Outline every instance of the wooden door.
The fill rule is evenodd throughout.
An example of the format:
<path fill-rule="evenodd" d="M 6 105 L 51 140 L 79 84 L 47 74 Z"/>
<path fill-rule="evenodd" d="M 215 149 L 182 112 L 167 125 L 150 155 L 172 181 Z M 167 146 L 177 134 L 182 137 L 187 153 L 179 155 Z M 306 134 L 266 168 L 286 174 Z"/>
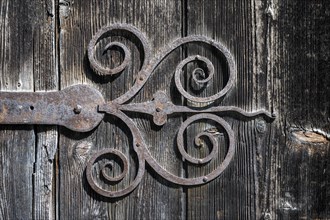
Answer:
<path fill-rule="evenodd" d="M 146 161 L 144 173 L 138 186 L 129 194 L 116 198 L 108 198 L 92 189 L 86 178 L 86 166 L 91 157 L 103 149 L 115 149 L 123 153 L 129 160 L 128 175 L 121 182 L 106 187 L 112 190 L 120 190 L 130 185 L 134 180 L 139 168 L 139 161 L 130 129 L 119 119 L 107 114 L 101 124 L 90 132 L 75 132 L 61 126 L 51 125 L 0 125 L 0 219 L 277 219 L 330 219 L 330 125 L 330 78 L 329 74 L 330 28 L 330 4 L 324 0 L 204 0 L 140 0 L 75 1 L 71 0 L 1 0 L 0 5 L 0 91 L 56 91 L 78 84 L 87 84 L 100 91 L 106 101 L 114 100 L 129 91 L 138 78 L 137 74 L 142 65 L 144 59 L 157 57 L 165 47 L 186 36 L 199 35 L 211 39 L 227 48 L 233 58 L 236 71 L 233 85 L 225 96 L 208 105 L 192 102 L 182 96 L 175 85 L 174 72 L 181 61 L 192 55 L 207 57 L 215 67 L 215 75 L 205 90 L 197 93 L 191 83 L 190 67 L 184 68 L 183 87 L 190 93 L 203 97 L 210 96 L 224 88 L 229 80 L 225 59 L 210 46 L 199 42 L 175 48 L 154 70 L 144 86 L 129 103 L 141 103 L 150 101 L 158 91 L 164 91 L 174 104 L 196 109 L 219 106 L 234 106 L 249 112 L 264 110 L 276 116 L 275 120 L 265 120 L 262 116 L 244 119 L 230 115 L 220 115 L 232 129 L 235 141 L 235 154 L 222 174 L 212 181 L 196 186 L 185 186 L 174 184 L 163 178 Z M 213 148 L 204 147 L 193 146 L 196 133 L 206 131 L 215 134 L 219 142 L 218 158 L 204 166 L 195 166 L 183 160 L 177 148 L 177 133 L 181 125 L 193 115 L 187 113 L 177 114 L 161 126 L 154 125 L 152 116 L 139 113 L 126 113 L 143 136 L 148 152 L 162 168 L 176 176 L 188 178 L 206 175 L 222 163 L 228 149 L 228 134 L 222 130 L 212 130 L 212 125 L 200 120 L 184 132 L 184 143 L 189 153 L 196 157 L 205 157 Z M 120 41 L 132 51 L 131 56 L 132 60 L 124 71 L 114 76 L 100 76 L 93 70 L 88 59 L 88 45 L 94 35 L 102 28 L 115 24 L 130 24 L 149 40 L 150 56 L 141 56 L 142 45 L 128 33 L 111 35 L 108 40 Z M 104 66 L 116 67 L 126 58 L 121 51 L 109 50 L 97 57 Z M 121 171 L 120 164 L 112 164 L 112 173 L 117 176 Z"/>

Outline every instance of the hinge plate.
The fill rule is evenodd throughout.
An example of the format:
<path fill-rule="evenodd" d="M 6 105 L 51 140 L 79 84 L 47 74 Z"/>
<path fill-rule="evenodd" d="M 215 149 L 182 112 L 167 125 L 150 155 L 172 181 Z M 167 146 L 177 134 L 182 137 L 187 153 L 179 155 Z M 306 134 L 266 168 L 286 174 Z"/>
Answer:
<path fill-rule="evenodd" d="M 91 130 L 99 124 L 105 115 L 97 110 L 99 104 L 105 103 L 103 97 L 99 91 L 87 85 L 74 85 L 60 91 L 42 92 L 0 92 L 0 124 L 32 124 L 59 125 L 64 126 L 74 131 L 82 132 L 86 132 Z"/>

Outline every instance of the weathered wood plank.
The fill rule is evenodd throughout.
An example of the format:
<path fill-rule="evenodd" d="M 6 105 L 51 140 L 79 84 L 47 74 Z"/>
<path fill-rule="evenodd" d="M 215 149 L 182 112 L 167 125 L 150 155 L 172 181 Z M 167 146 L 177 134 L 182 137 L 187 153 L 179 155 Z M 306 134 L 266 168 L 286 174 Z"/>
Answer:
<path fill-rule="evenodd" d="M 56 187 L 55 166 L 56 160 L 55 155 L 57 148 L 57 141 L 58 137 L 57 128 L 52 126 L 43 126 L 35 130 L 39 133 L 37 134 L 36 153 L 36 157 L 34 179 L 34 219 L 56 219 Z"/>
<path fill-rule="evenodd" d="M 272 218 L 285 219 L 326 219 L 330 218 L 329 211 L 329 182 L 328 168 L 329 154 L 329 110 L 330 78 L 328 73 L 329 67 L 329 34 L 330 4 L 326 1 L 303 1 L 271 1 L 267 7 L 267 55 L 267 72 L 272 78 L 267 87 L 267 91 L 272 91 L 272 108 L 279 112 L 279 117 L 276 123 L 276 139 L 269 142 L 271 156 L 269 161 L 270 175 L 268 179 L 269 187 L 266 191 L 269 196 L 264 207 L 269 209 L 269 213 Z"/>
<path fill-rule="evenodd" d="M 36 126 L 35 130 L 36 134 L 35 158 L 34 185 L 34 202 L 33 206 L 34 214 L 34 219 L 55 219 L 56 199 L 55 158 L 55 154 L 57 150 L 57 145 L 58 135 L 56 126 Z M 48 0 L 44 2 L 40 1 L 35 4 L 35 10 L 42 12 L 35 18 L 40 27 L 34 31 L 34 58 L 35 62 L 34 67 L 34 91 L 45 91 L 58 90 L 58 86 L 57 49 L 56 31 L 57 19 L 57 15 L 54 0 Z"/>
<path fill-rule="evenodd" d="M 150 40 L 154 52 L 182 35 L 201 34 L 224 43 L 234 55 L 238 71 L 236 84 L 226 98 L 217 104 L 238 106 L 248 111 L 263 109 L 276 112 L 278 117 L 270 126 L 260 119 L 243 121 L 227 118 L 236 135 L 236 155 L 230 166 L 223 175 L 207 185 L 188 189 L 175 186 L 162 179 L 148 167 L 142 182 L 135 191 L 126 197 L 116 200 L 101 197 L 92 191 L 85 180 L 84 171 L 87 159 L 98 150 L 109 147 L 119 149 L 130 158 L 131 167 L 130 174 L 117 188 L 122 188 L 134 179 L 136 160 L 132 155 L 131 136 L 126 126 L 117 119 L 108 116 L 95 131 L 83 134 L 61 129 L 59 161 L 54 160 L 57 144 L 57 130 L 55 126 L 0 126 L 0 219 L 52 219 L 56 217 L 66 219 L 259 219 L 330 219 L 329 196 L 329 125 L 330 105 L 328 97 L 330 93 L 329 61 L 330 4 L 325 1 L 246 0 L 242 1 L 128 1 L 60 1 L 60 52 L 61 84 L 58 85 L 55 0 L 22 2 L 14 1 L 0 1 L 0 90 L 38 91 L 43 90 L 55 90 L 79 83 L 89 84 L 99 89 L 109 101 L 128 90 L 135 78 L 139 63 L 138 50 L 130 40 L 123 40 L 133 51 L 134 64 L 116 78 L 97 77 L 91 70 L 86 59 L 87 45 L 92 36 L 102 26 L 117 22 L 133 24 L 143 31 Z M 197 176 L 204 175 L 222 161 L 221 158 L 200 169 L 186 163 L 183 168 L 173 143 L 182 118 L 173 118 L 163 128 L 156 127 L 141 115 L 132 114 L 136 123 L 143 132 L 151 153 L 166 169 L 178 175 Z M 201 46 L 187 46 L 183 52 L 179 49 L 173 52 L 156 71 L 134 102 L 148 101 L 157 90 L 165 90 L 177 104 L 181 102 L 181 95 L 169 89 L 175 67 L 185 55 L 200 54 L 210 58 L 217 70 L 222 64 L 215 52 Z M 207 96 L 221 88 L 226 80 L 218 69 L 216 80 L 200 95 Z M 101 59 L 106 65 L 117 65 L 123 58 L 119 53 L 109 53 Z M 213 126 L 200 123 L 189 128 L 186 137 L 187 144 L 196 133 Z M 210 151 L 205 148 L 191 148 L 188 143 L 187 151 L 196 157 L 205 155 Z M 226 149 L 222 147 L 217 157 L 223 158 Z M 189 75 L 184 83 L 191 92 Z M 221 134 L 216 136 L 223 144 L 226 139 Z M 59 165 L 60 172 L 55 176 L 55 164 Z M 113 172 L 117 173 L 121 170 L 116 166 Z M 58 204 L 54 205 L 57 192 Z M 193 102 L 184 103 L 196 107 Z M 55 186 L 56 178 L 59 184 Z"/>
<path fill-rule="evenodd" d="M 35 157 L 35 140 L 33 126 L 1 126 L 0 153 L 0 219 L 27 219 L 33 217 L 34 190 L 33 185 L 33 177 Z M 43 12 L 34 8 L 35 1 L 30 2 L 12 1 L 0 1 L 0 58 L 0 86 L 1 90 L 20 91 L 33 91 L 33 69 L 36 62 L 33 55 L 34 43 L 40 43 L 34 41 L 34 32 L 35 28 L 39 28 L 35 15 Z"/>
<path fill-rule="evenodd" d="M 52 192 L 53 184 L 53 167 L 52 162 L 57 146 L 57 134 L 56 127 L 43 127 L 33 130 L 33 126 L 1 126 L 1 189 L 1 211 L 0 218 L 7 219 L 54 219 L 55 196 Z M 7 90 L 12 91 L 16 90 L 25 91 L 49 90 L 56 89 L 58 84 L 55 57 L 56 52 L 55 39 L 55 7 L 53 1 L 31 1 L 27 2 L 15 1 L 2 1 L 0 17 L 1 35 L 0 47 L 2 52 L 0 56 L 1 70 L 1 91 Z"/>
<path fill-rule="evenodd" d="M 112 117 L 107 117 L 95 131 L 84 134 L 73 133 L 61 128 L 59 161 L 60 165 L 59 206 L 59 217 L 65 219 L 89 219 L 93 218 L 108 219 L 178 219 L 183 215 L 182 188 L 170 186 L 148 168 L 141 183 L 136 190 L 129 195 L 118 200 L 113 200 L 101 197 L 91 190 L 85 179 L 84 172 L 86 161 L 94 153 L 103 148 L 113 148 L 121 150 L 130 160 L 130 177 L 126 178 L 117 187 L 122 188 L 133 180 L 136 167 L 130 133 L 127 127 L 117 119 Z M 153 54 L 172 40 L 181 36 L 181 1 L 122 1 L 112 0 L 110 1 L 60 1 L 61 18 L 60 23 L 60 35 L 61 55 L 60 59 L 61 77 L 61 88 L 78 83 L 90 84 L 99 89 L 107 100 L 111 100 L 122 94 L 130 88 L 136 76 L 140 64 L 138 50 L 132 39 L 121 41 L 127 44 L 129 49 L 133 49 L 133 60 L 132 65 L 117 77 L 100 77 L 92 72 L 86 59 L 87 46 L 92 37 L 102 26 L 117 23 L 128 23 L 137 27 L 149 38 Z M 173 127 L 179 127 L 180 118 L 171 120 L 170 126 L 165 126 L 159 130 L 149 123 L 150 118 L 142 119 L 143 115 L 133 115 L 138 117 L 135 121 L 143 132 L 153 154 L 169 171 L 180 174 L 181 170 L 180 163 L 174 151 L 172 143 L 176 132 Z M 166 67 L 160 66 L 156 73 L 141 92 L 133 101 L 138 102 L 151 100 L 154 92 L 163 89 L 170 93 L 170 84 L 174 70 L 166 71 Z M 107 65 L 117 65 L 123 58 L 117 53 L 107 52 L 109 53 L 101 59 Z M 180 50 L 174 52 L 169 59 L 179 62 L 181 55 Z M 118 168 L 114 168 L 114 173 L 119 172 Z M 115 36 L 111 39 L 121 39 Z"/>
<path fill-rule="evenodd" d="M 29 219 L 33 218 L 33 198 L 34 192 L 33 188 L 34 154 L 35 141 L 31 127 L 25 126 L 17 126 L 13 127 L 7 126 L 1 126 L 0 144 L 1 148 L 0 153 L 0 181 L 0 215 L 1 219 Z"/>
<path fill-rule="evenodd" d="M 247 111 L 251 111 L 259 109 L 266 109 L 267 99 L 262 99 L 261 103 L 256 103 L 255 88 L 256 83 L 254 70 L 255 68 L 254 46 L 255 38 L 253 27 L 254 26 L 253 1 L 207 1 L 191 1 L 187 0 L 187 35 L 196 34 L 204 35 L 214 39 L 224 44 L 231 52 L 235 59 L 237 70 L 237 79 L 234 86 L 222 101 L 214 103 L 217 105 L 231 105 L 240 107 Z M 260 219 L 260 213 L 256 207 L 257 196 L 256 163 L 256 155 L 257 139 L 263 136 L 267 136 L 267 132 L 260 136 L 255 130 L 255 120 L 239 121 L 226 117 L 235 134 L 236 146 L 236 152 L 234 158 L 224 174 L 205 186 L 188 189 L 187 212 L 188 219 Z M 188 48 L 188 55 L 201 54 L 209 58 L 215 66 L 216 72 L 216 76 L 205 91 L 201 95 L 208 96 L 212 95 L 224 87 L 226 80 L 226 73 L 223 72 L 221 67 L 224 66 L 224 61 L 213 51 L 206 48 Z M 224 159 L 218 159 L 224 157 L 228 143 L 225 138 L 220 144 L 221 153 L 216 161 L 211 163 L 203 168 L 205 173 L 212 171 Z M 193 167 L 188 167 L 187 171 L 189 176 L 201 175 L 203 172 Z M 196 129 L 208 129 L 210 125 L 206 126 L 204 122 L 204 128 L 202 124 Z M 203 156 L 202 152 L 195 152 L 195 156 Z M 204 151 L 201 147 L 199 151 Z M 265 123 L 263 120 L 259 123 Z M 192 138 L 188 136 L 188 140 Z M 219 130 L 220 133 L 224 132 Z"/>
<path fill-rule="evenodd" d="M 265 132 L 260 133 L 263 121 L 247 122 L 240 122 L 238 127 L 234 125 L 234 132 L 239 133 L 236 158 L 233 167 L 222 177 L 204 188 L 188 189 L 188 201 L 192 201 L 196 198 L 204 198 L 198 203 L 188 202 L 188 218 L 209 218 L 230 219 L 234 218 L 257 219 L 261 217 L 268 219 L 329 218 L 328 200 L 326 196 L 313 197 L 314 194 L 325 195 L 330 191 L 327 186 L 328 176 L 325 168 L 322 176 L 319 165 L 326 168 L 328 139 L 323 143 L 304 143 L 292 141 L 293 132 L 308 130 L 321 137 L 329 134 L 329 78 L 326 74 L 328 54 L 329 28 L 326 24 L 329 19 L 329 4 L 323 1 L 314 2 L 306 1 L 229 1 L 201 3 L 187 1 L 188 33 L 202 33 L 223 41 L 235 55 L 238 69 L 238 79 L 233 97 L 223 100 L 225 104 L 229 103 L 240 106 L 247 110 L 262 108 L 275 111 L 278 117 L 272 125 L 267 126 Z M 230 182 L 224 184 L 227 177 Z M 205 204 L 210 204 L 206 209 Z"/>

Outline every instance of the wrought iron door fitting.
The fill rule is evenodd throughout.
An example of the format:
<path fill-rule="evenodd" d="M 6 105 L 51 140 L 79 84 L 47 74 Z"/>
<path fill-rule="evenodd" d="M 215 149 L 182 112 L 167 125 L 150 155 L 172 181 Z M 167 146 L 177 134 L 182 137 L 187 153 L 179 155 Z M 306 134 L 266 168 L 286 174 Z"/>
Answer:
<path fill-rule="evenodd" d="M 181 46 L 190 43 L 198 43 L 207 44 L 222 54 L 226 61 L 228 72 L 228 79 L 223 89 L 212 96 L 206 97 L 198 97 L 186 91 L 180 80 L 184 67 L 189 63 L 198 62 L 204 64 L 204 68 L 196 68 L 192 73 L 191 79 L 195 86 L 200 88 L 208 84 L 215 74 L 215 69 L 211 61 L 207 58 L 199 55 L 189 56 L 179 63 L 174 74 L 175 85 L 180 94 L 189 101 L 197 103 L 211 103 L 222 97 L 231 89 L 236 79 L 236 70 L 234 58 L 225 46 L 218 42 L 203 36 L 190 36 L 178 39 L 168 45 L 152 58 L 149 44 L 145 36 L 133 26 L 125 24 L 116 24 L 101 28 L 92 38 L 88 47 L 88 58 L 93 71 L 100 75 L 113 75 L 121 73 L 131 62 L 131 52 L 125 45 L 119 42 L 111 42 L 104 47 L 105 51 L 115 47 L 123 52 L 124 60 L 120 65 L 114 68 L 104 67 L 96 58 L 95 49 L 100 40 L 108 36 L 114 31 L 124 31 L 134 36 L 142 46 L 144 57 L 143 65 L 137 74 L 135 83 L 126 93 L 112 101 L 106 101 L 100 92 L 88 85 L 75 85 L 56 92 L 0 92 L 0 124 L 51 124 L 64 126 L 74 131 L 85 132 L 92 130 L 101 122 L 105 114 L 109 114 L 118 118 L 130 129 L 133 139 L 133 148 L 137 156 L 138 168 L 135 178 L 126 188 L 115 191 L 109 190 L 101 186 L 95 178 L 104 178 L 104 184 L 108 183 L 112 184 L 121 181 L 128 173 L 129 161 L 123 153 L 111 148 L 105 149 L 97 153 L 90 158 L 86 167 L 86 175 L 88 183 L 95 192 L 106 197 L 119 197 L 127 194 L 134 190 L 140 182 L 144 174 L 146 161 L 160 176 L 173 183 L 181 185 L 199 185 L 208 183 L 217 177 L 227 168 L 233 157 L 235 150 L 235 135 L 230 126 L 221 116 L 253 118 L 262 117 L 266 120 L 273 120 L 276 116 L 264 110 L 247 112 L 240 108 L 232 106 L 194 107 L 174 105 L 164 91 L 155 92 L 153 100 L 142 103 L 130 103 L 131 99 L 140 91 L 156 68 L 172 51 Z M 210 162 L 217 154 L 219 145 L 217 139 L 209 132 L 204 131 L 198 134 L 195 139 L 196 145 L 200 137 L 207 138 L 213 146 L 209 155 L 203 158 L 196 158 L 188 154 L 184 146 L 184 132 L 192 123 L 202 120 L 210 120 L 222 127 L 228 138 L 229 147 L 226 156 L 220 165 L 210 173 L 199 177 L 189 178 L 174 175 L 162 167 L 150 153 L 139 128 L 133 120 L 128 116 L 127 112 L 133 112 L 151 115 L 156 126 L 163 126 L 172 115 L 185 114 L 190 116 L 182 124 L 178 131 L 177 138 L 177 147 L 183 159 L 189 163 L 201 166 Z M 123 167 L 120 175 L 114 177 L 107 174 L 106 168 L 113 165 L 111 161 L 99 168 L 99 174 L 95 176 L 95 163 L 109 155 L 118 159 Z"/>

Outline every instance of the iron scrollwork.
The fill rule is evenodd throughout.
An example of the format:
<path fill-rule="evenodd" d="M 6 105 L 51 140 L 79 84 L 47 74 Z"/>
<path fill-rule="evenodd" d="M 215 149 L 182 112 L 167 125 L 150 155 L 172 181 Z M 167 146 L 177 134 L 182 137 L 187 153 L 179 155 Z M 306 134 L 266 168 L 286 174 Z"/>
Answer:
<path fill-rule="evenodd" d="M 215 74 L 215 68 L 211 61 L 206 57 L 199 55 L 189 56 L 180 62 L 175 71 L 174 76 L 174 81 L 178 92 L 186 99 L 192 102 L 201 103 L 208 103 L 216 101 L 225 95 L 232 87 L 236 80 L 236 69 L 234 59 L 228 49 L 222 44 L 204 36 L 190 36 L 178 39 L 168 45 L 152 58 L 149 44 L 146 38 L 138 29 L 133 26 L 125 24 L 115 24 L 100 29 L 93 37 L 88 47 L 88 57 L 92 70 L 99 75 L 111 75 L 120 74 L 131 62 L 132 56 L 130 50 L 123 44 L 119 42 L 111 42 L 104 47 L 105 50 L 115 47 L 123 52 L 124 58 L 120 65 L 114 68 L 105 67 L 97 60 L 95 55 L 96 47 L 100 40 L 108 36 L 112 31 L 123 31 L 128 32 L 136 38 L 142 46 L 144 55 L 144 61 L 137 75 L 136 80 L 132 87 L 125 93 L 121 96 L 98 106 L 98 111 L 104 113 L 109 114 L 118 118 L 127 125 L 131 132 L 133 143 L 133 147 L 138 159 L 138 169 L 134 179 L 129 186 L 123 189 L 115 191 L 109 191 L 98 184 L 93 173 L 93 168 L 99 159 L 109 156 L 114 157 L 122 164 L 122 173 L 114 177 L 109 177 L 105 171 L 107 166 L 113 166 L 111 162 L 105 164 L 99 171 L 101 176 L 112 184 L 120 182 L 127 173 L 129 165 L 128 160 L 124 154 L 117 150 L 109 148 L 101 151 L 92 156 L 88 162 L 86 168 L 86 175 L 88 183 L 94 191 L 103 196 L 112 198 L 124 196 L 134 190 L 140 182 L 144 174 L 145 166 L 146 162 L 161 176 L 165 179 L 173 183 L 181 185 L 198 185 L 205 184 L 213 180 L 221 174 L 228 166 L 232 160 L 235 150 L 235 135 L 229 124 L 220 116 L 229 116 L 236 115 L 248 118 L 261 116 L 268 120 L 272 120 L 275 116 L 264 110 L 260 110 L 253 112 L 247 112 L 240 108 L 232 106 L 215 106 L 207 108 L 201 108 L 175 105 L 164 92 L 160 91 L 156 92 L 152 101 L 141 103 L 130 103 L 130 100 L 140 91 L 152 74 L 157 66 L 175 49 L 189 43 L 201 43 L 209 45 L 220 53 L 225 59 L 228 71 L 228 79 L 224 88 L 215 94 L 208 97 L 198 97 L 191 94 L 185 90 L 180 78 L 184 68 L 188 63 L 196 62 L 200 62 L 204 64 L 205 68 L 197 68 L 193 70 L 191 78 L 194 84 L 201 86 L 205 85 L 211 81 Z M 202 137 L 207 138 L 212 145 L 212 149 L 207 157 L 201 158 L 196 158 L 188 154 L 184 146 L 183 132 L 194 122 L 206 119 L 214 122 L 222 127 L 228 138 L 228 151 L 222 163 L 214 170 L 208 174 L 199 177 L 189 178 L 181 177 L 173 174 L 164 169 L 156 160 L 149 151 L 141 133 L 135 122 L 128 116 L 127 112 L 132 112 L 146 114 L 153 116 L 153 123 L 159 126 L 164 125 L 169 117 L 175 114 L 181 114 L 188 113 L 192 116 L 183 122 L 177 133 L 177 144 L 178 150 L 183 158 L 189 163 L 200 165 L 210 162 L 215 156 L 218 150 L 218 143 L 214 136 L 206 132 L 199 133 L 195 138 L 196 144 L 198 139 Z M 206 76 L 201 78 L 200 75 Z M 207 74 L 203 73 L 207 70 Z"/>

